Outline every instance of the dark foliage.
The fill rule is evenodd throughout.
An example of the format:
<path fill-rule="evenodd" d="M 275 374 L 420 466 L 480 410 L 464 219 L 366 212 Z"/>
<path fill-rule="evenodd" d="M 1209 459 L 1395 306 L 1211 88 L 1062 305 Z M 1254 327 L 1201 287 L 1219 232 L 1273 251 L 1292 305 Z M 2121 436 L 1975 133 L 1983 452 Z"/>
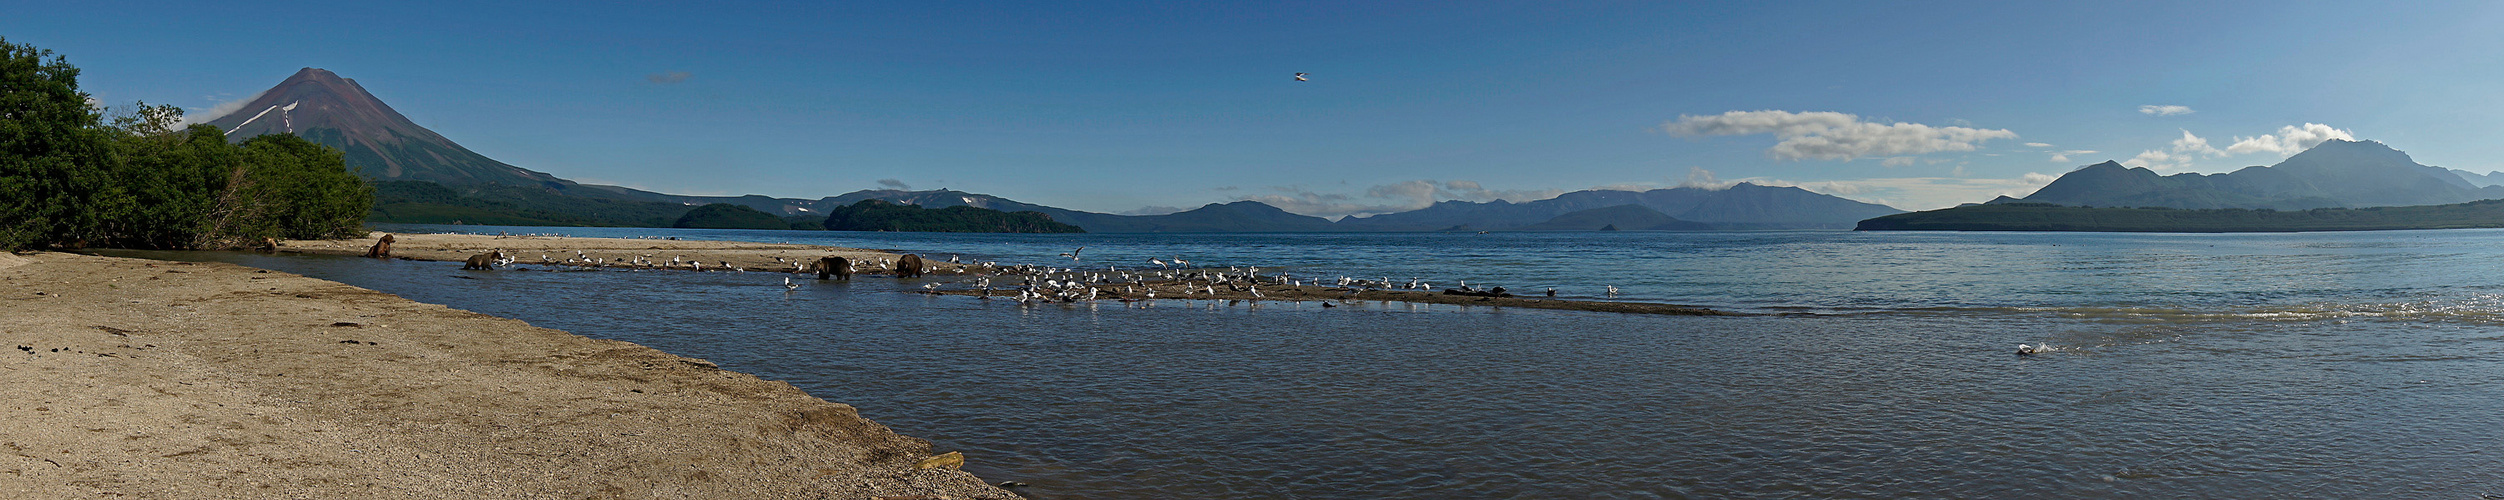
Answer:
<path fill-rule="evenodd" d="M 1053 221 L 1050 217 L 1039 212 L 1024 211 L 1015 213 L 965 206 L 957 206 L 938 209 L 925 209 L 918 206 L 896 204 L 882 200 L 870 199 L 837 209 L 829 213 L 824 225 L 827 230 L 848 231 L 1040 233 L 1080 233 L 1085 231 L 1076 226 Z"/>
<path fill-rule="evenodd" d="M 372 189 L 347 169 L 339 151 L 287 135 L 261 137 L 238 144 L 228 143 L 220 130 L 205 125 L 175 130 L 181 116 L 179 107 L 139 104 L 107 125 L 76 86 L 77 69 L 51 52 L 0 40 L 0 250 L 50 246 L 104 245 L 149 248 L 232 248 L 264 238 L 336 238 L 362 234 L 361 219 L 372 202 Z"/>
<path fill-rule="evenodd" d="M 375 183 L 377 200 L 367 220 L 375 222 L 404 223 L 619 227 L 669 227 L 693 207 L 675 203 L 630 201 L 568 196 L 549 188 L 480 184 L 448 186 L 426 181 L 381 181 Z"/>
<path fill-rule="evenodd" d="M 776 216 L 747 206 L 725 203 L 716 203 L 696 207 L 677 219 L 672 227 L 681 228 L 733 229 L 788 229 L 791 224 Z"/>

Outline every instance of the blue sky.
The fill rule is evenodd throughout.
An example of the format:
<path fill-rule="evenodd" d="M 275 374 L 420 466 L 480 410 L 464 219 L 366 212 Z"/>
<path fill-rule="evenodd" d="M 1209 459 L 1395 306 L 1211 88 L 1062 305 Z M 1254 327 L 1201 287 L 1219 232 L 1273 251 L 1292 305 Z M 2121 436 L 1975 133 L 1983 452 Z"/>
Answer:
<path fill-rule="evenodd" d="M 0 19 L 0 37 L 60 52 L 83 69 L 82 87 L 110 105 L 142 100 L 206 111 L 265 89 L 304 66 L 351 77 L 412 119 L 487 156 L 561 177 L 682 194 L 753 194 L 814 198 L 888 185 L 966 190 L 1073 209 L 1113 212 L 1253 199 L 1324 217 L 1414 208 L 1436 200 L 1535 199 L 1593 187 L 1661 187 L 1754 180 L 1920 210 L 2025 193 L 2074 167 L 2112 159 L 2172 172 L 2219 172 L 2271 162 L 2326 137 L 2380 140 L 2433 165 L 2484 172 L 2504 168 L 2504 141 L 2495 140 L 2504 70 L 2504 3 L 2042 2 L 1355 3 L 1091 3 L 1080 6 L 928 2 L 829 5 L 625 3 L 581 7 L 439 2 L 216 3 L 15 2 Z"/>

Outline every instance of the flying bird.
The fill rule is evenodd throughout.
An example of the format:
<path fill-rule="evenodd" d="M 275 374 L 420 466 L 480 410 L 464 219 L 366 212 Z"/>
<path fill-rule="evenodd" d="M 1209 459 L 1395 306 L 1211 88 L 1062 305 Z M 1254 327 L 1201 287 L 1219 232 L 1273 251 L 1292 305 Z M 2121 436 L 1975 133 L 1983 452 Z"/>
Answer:
<path fill-rule="evenodd" d="M 1078 261 L 1080 253 L 1083 252 L 1084 246 L 1081 246 L 1071 252 L 1059 254 L 1062 257 L 1066 257 L 1070 258 L 1074 261 Z"/>
<path fill-rule="evenodd" d="M 1307 78 L 1308 73 L 1299 72 L 1294 74 L 1294 79 L 1297 81 L 1309 81 Z"/>

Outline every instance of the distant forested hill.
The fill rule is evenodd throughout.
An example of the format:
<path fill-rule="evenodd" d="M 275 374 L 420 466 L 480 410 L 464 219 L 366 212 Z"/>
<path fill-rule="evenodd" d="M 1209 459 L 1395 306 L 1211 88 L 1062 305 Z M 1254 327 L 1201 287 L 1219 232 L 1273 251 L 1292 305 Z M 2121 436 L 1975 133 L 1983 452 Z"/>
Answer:
<path fill-rule="evenodd" d="M 823 226 L 829 230 L 848 231 L 1037 233 L 1081 233 L 1085 231 L 1077 226 L 1056 222 L 1045 214 L 1030 211 L 1006 212 L 968 206 L 956 206 L 938 209 L 926 209 L 918 206 L 898 204 L 876 199 L 868 199 L 829 212 Z"/>
<path fill-rule="evenodd" d="M 782 218 L 759 210 L 741 205 L 726 203 L 718 203 L 699 206 L 683 215 L 674 223 L 673 227 L 680 228 L 725 229 L 791 229 L 790 223 Z"/>
<path fill-rule="evenodd" d="M 679 218 L 694 208 L 679 203 L 643 202 L 572 197 L 541 188 L 488 184 L 450 186 L 424 181 L 375 181 L 375 202 L 367 221 L 393 223 L 638 227 L 672 227 Z"/>
<path fill-rule="evenodd" d="M 2504 200 L 2486 200 L 2459 204 L 2357 208 L 2322 208 L 2303 210 L 2127 208 L 2088 208 L 2029 203 L 1978 205 L 1892 215 L 1865 220 L 1859 224 L 1859 230 L 2062 231 L 2147 232 L 2273 232 L 2481 228 L 2504 228 Z"/>

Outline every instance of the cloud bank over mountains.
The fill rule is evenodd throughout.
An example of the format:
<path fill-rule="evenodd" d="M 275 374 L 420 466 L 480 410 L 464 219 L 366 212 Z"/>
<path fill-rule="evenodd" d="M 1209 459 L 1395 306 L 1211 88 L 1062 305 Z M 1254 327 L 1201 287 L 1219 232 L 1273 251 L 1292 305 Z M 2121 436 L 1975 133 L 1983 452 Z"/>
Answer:
<path fill-rule="evenodd" d="M 2300 126 L 2283 126 L 2275 133 L 2249 137 L 2236 137 L 2232 144 L 2222 149 L 2210 145 L 2207 139 L 2198 136 L 2186 129 L 2167 148 L 2146 150 L 2121 164 L 2131 167 L 2142 167 L 2161 172 L 2189 170 L 2195 161 L 2205 158 L 2224 158 L 2229 156 L 2262 153 L 2274 153 L 2281 157 L 2296 154 L 2332 139 L 2355 140 L 2352 132 L 2316 123 L 2306 123 Z"/>
<path fill-rule="evenodd" d="M 1731 111 L 1718 115 L 1683 115 L 1662 125 L 1661 130 L 1671 135 L 1685 137 L 1771 134 L 1780 140 L 1766 152 L 1771 157 L 1782 160 L 1814 159 L 1847 161 L 1867 157 L 1893 157 L 1944 152 L 1975 151 L 1979 143 L 1995 139 L 2015 139 L 2018 134 L 2004 129 L 1983 129 L 1955 126 L 1934 126 L 1907 122 L 1883 123 L 1864 121 L 1857 115 L 1830 111 L 1800 112 L 1761 110 L 1757 111 Z M 1909 160 L 1889 158 L 1890 165 L 1909 164 Z"/>

